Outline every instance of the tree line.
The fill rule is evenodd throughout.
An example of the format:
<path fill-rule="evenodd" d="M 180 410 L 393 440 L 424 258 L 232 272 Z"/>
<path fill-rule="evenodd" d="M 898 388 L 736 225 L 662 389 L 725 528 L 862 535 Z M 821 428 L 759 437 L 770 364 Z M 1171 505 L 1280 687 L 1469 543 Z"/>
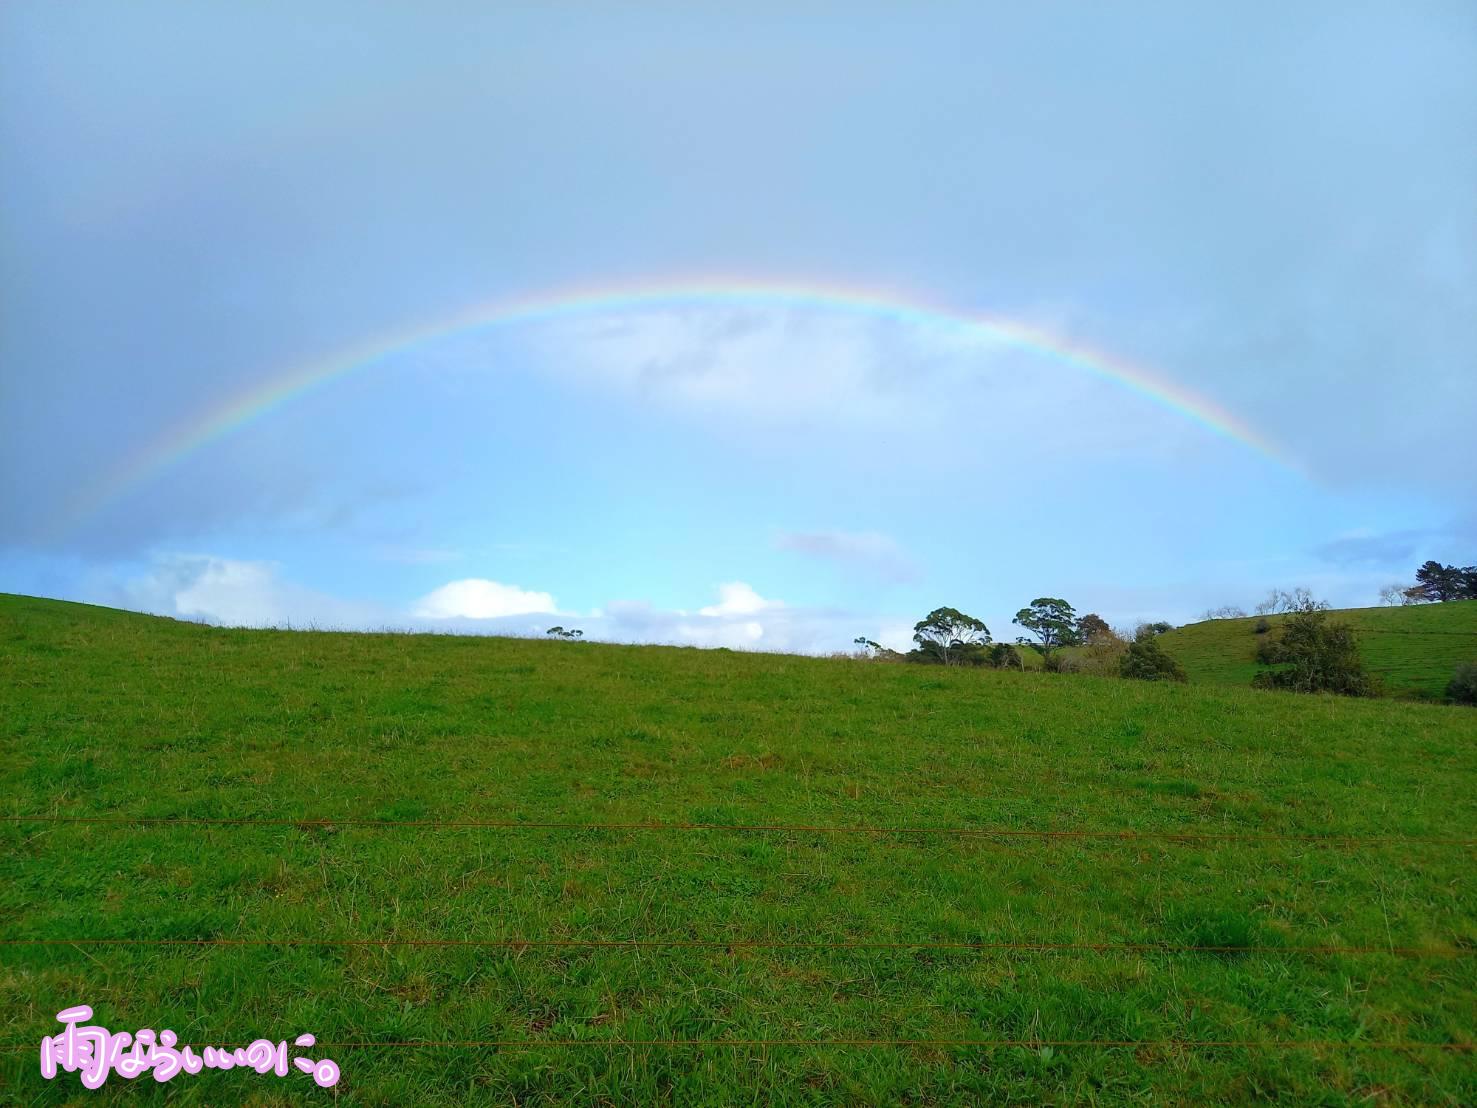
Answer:
<path fill-rule="evenodd" d="M 1477 566 L 1444 565 L 1434 560 L 1429 560 L 1416 570 L 1414 585 L 1393 584 L 1385 587 L 1380 594 L 1382 603 L 1389 605 L 1403 605 L 1477 599 Z"/>
<path fill-rule="evenodd" d="M 913 650 L 897 652 L 863 636 L 853 642 L 876 659 L 917 664 L 1025 670 L 1024 648 L 1037 652 L 1047 672 L 1084 671 L 1139 679 L 1186 681 L 1183 669 L 1154 639 L 1172 626 L 1164 622 L 1141 625 L 1128 635 L 1118 633 L 1097 612 L 1078 615 L 1074 607 L 1062 598 L 1038 597 L 1018 611 L 1011 622 L 1025 631 L 1013 643 L 995 642 L 985 622 L 951 607 L 938 607 L 914 625 Z M 1083 648 L 1069 659 L 1062 654 L 1065 647 Z"/>
<path fill-rule="evenodd" d="M 1430 559 L 1415 571 L 1415 584 L 1390 584 L 1379 591 L 1380 604 L 1387 606 L 1411 605 L 1477 599 L 1477 566 L 1446 565 Z M 1250 615 L 1290 614 L 1304 609 L 1315 602 L 1309 590 L 1301 587 L 1288 590 L 1274 588 L 1249 612 L 1237 605 L 1228 605 L 1207 609 L 1201 616 L 1202 620 L 1246 618 Z"/>
<path fill-rule="evenodd" d="M 995 642 L 986 623 L 953 607 L 938 607 L 914 625 L 914 649 L 897 652 L 863 636 L 854 640 L 872 659 L 917 664 L 1025 670 L 1022 648 L 1035 651 L 1048 672 L 1083 672 L 1147 680 L 1186 681 L 1184 670 L 1156 639 L 1173 627 L 1164 621 L 1141 625 L 1128 635 L 1116 631 L 1097 612 L 1080 615 L 1062 598 L 1040 597 L 1018 611 L 1011 622 L 1026 632 L 1011 643 Z M 1274 589 L 1257 607 L 1258 614 L 1284 616 L 1275 625 L 1267 618 L 1258 619 L 1252 629 L 1258 640 L 1254 657 L 1262 667 L 1252 680 L 1254 687 L 1303 692 L 1325 692 L 1351 696 L 1378 696 L 1381 682 L 1365 668 L 1353 625 L 1334 618 L 1327 603 L 1315 599 L 1306 587 L 1288 590 Z M 1477 705 L 1477 662 L 1459 667 L 1446 691 L 1448 701 Z M 1423 586 L 1446 587 L 1423 565 L 1418 578 Z M 1078 648 L 1066 656 L 1065 647 Z"/>

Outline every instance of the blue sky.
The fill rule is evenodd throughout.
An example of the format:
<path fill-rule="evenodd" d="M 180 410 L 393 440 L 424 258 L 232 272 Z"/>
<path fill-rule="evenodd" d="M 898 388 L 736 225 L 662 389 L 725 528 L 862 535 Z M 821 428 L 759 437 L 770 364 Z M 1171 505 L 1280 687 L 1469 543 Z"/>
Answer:
<path fill-rule="evenodd" d="M 231 623 L 530 632 L 560 622 L 599 637 L 796 650 L 842 649 L 860 634 L 903 646 L 912 623 L 938 604 L 962 607 L 1008 640 L 1011 613 L 1037 595 L 1058 595 L 1121 624 L 1254 602 L 1271 587 L 1304 585 L 1338 605 L 1366 604 L 1425 559 L 1477 561 L 1477 13 L 1467 4 L 805 6 L 577 5 L 14 4 L 0 15 L 0 588 Z M 752 285 L 882 290 L 899 302 L 1009 319 L 1124 360 L 1233 414 L 1291 459 L 1284 466 L 1118 384 L 977 335 L 813 303 L 648 301 L 423 340 L 280 405 L 82 513 L 70 511 L 152 445 L 178 437 L 234 398 L 339 351 L 420 328 L 470 306 L 634 286 L 685 288 L 730 277 Z"/>

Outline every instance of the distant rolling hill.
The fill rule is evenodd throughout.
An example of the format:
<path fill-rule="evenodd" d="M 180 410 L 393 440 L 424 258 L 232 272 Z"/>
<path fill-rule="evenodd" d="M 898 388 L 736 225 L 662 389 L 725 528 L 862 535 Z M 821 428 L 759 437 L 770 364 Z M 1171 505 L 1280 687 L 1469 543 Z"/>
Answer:
<path fill-rule="evenodd" d="M 1332 615 L 1353 625 L 1359 634 L 1361 652 L 1370 671 L 1381 677 L 1388 695 L 1439 699 L 1458 664 L 1477 660 L 1477 600 L 1404 607 L 1380 607 L 1338 610 Z M 1192 682 L 1249 685 L 1258 668 L 1253 658 L 1259 638 L 1254 629 L 1260 617 L 1203 621 L 1161 635 L 1161 645 L 1181 662 Z M 1285 617 L 1269 616 L 1273 627 Z"/>

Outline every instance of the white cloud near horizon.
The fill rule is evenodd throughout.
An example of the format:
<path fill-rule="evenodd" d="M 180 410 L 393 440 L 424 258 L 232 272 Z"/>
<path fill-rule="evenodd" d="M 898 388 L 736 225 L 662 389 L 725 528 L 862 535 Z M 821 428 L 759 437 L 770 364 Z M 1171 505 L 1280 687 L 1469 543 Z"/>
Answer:
<path fill-rule="evenodd" d="M 759 595 L 751 586 L 743 582 L 729 582 L 718 586 L 720 599 L 718 604 L 699 608 L 699 615 L 720 618 L 738 615 L 749 615 L 784 606 L 782 602 L 767 600 Z"/>
<path fill-rule="evenodd" d="M 84 599 L 152 613 L 233 626 L 360 627 L 384 626 L 380 607 L 335 597 L 282 580 L 278 563 L 223 558 L 209 555 L 173 554 L 156 556 L 145 573 L 122 580 L 95 577 Z"/>
<path fill-rule="evenodd" d="M 861 612 L 790 604 L 763 596 L 747 582 L 731 581 L 716 586 L 717 601 L 693 610 L 660 608 L 646 600 L 616 599 L 583 613 L 559 610 L 551 594 L 483 579 L 452 581 L 403 609 L 334 596 L 285 580 L 277 563 L 192 554 L 158 555 L 143 571 L 95 567 L 72 589 L 57 590 L 65 598 L 226 626 L 313 628 L 326 630 L 434 632 L 541 637 L 553 616 L 595 641 L 722 647 L 808 654 L 848 651 L 859 634 L 901 651 L 910 648 L 914 614 Z M 1133 588 L 1096 583 L 1078 610 L 1096 610 L 1117 627 L 1160 618 L 1178 624 L 1198 619 L 1205 609 L 1231 603 L 1250 609 L 1267 588 L 1248 589 L 1233 573 L 1214 579 Z M 1364 568 L 1310 570 L 1307 565 L 1271 564 L 1262 567 L 1263 580 L 1286 587 L 1305 586 L 1338 608 L 1377 605 L 1379 588 L 1401 576 Z M 998 641 L 1011 641 L 1016 631 L 1005 615 L 976 610 L 966 602 L 965 609 L 984 617 Z"/>
<path fill-rule="evenodd" d="M 458 618 L 489 619 L 541 613 L 556 614 L 558 610 L 552 596 L 545 592 L 526 591 L 516 586 L 478 578 L 470 578 L 451 582 L 434 590 L 417 603 L 412 613 L 416 618 L 434 620 Z"/>
<path fill-rule="evenodd" d="M 846 649 L 856 634 L 874 626 L 875 618 L 820 608 L 797 608 L 763 596 L 747 582 L 733 581 L 717 585 L 717 602 L 692 610 L 660 608 L 646 601 L 617 599 L 584 613 L 561 611 L 550 593 L 475 577 L 449 582 L 404 609 L 335 598 L 284 579 L 279 564 L 202 555 L 161 555 L 142 574 L 94 571 L 74 599 L 225 626 L 317 628 L 327 630 L 392 630 L 542 637 L 552 616 L 584 631 L 587 640 L 817 653 Z"/>

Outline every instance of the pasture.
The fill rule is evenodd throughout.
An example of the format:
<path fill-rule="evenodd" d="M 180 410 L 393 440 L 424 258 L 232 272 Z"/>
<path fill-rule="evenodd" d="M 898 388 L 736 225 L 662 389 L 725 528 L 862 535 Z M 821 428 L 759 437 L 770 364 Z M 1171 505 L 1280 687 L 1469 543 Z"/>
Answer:
<path fill-rule="evenodd" d="M 1477 600 L 1395 607 L 1381 607 L 1337 610 L 1332 616 L 1353 626 L 1359 637 L 1360 651 L 1368 671 L 1380 679 L 1388 696 L 1439 699 L 1458 664 L 1477 660 Z M 1180 627 L 1161 636 L 1161 645 L 1181 662 L 1191 682 L 1249 685 L 1258 668 L 1255 661 L 1257 616 L 1244 618 L 1209 620 Z M 1275 615 L 1266 617 L 1273 628 L 1285 617 Z"/>
<path fill-rule="evenodd" d="M 1237 1103 L 1266 1098 L 1302 1104 L 1477 1103 L 1477 712 L 1434 705 L 1280 694 L 1206 683 L 1174 687 L 1077 675 L 961 670 L 719 651 L 442 636 L 226 630 L 58 602 L 0 596 L 0 1035 L 0 1100 L 20 1104 L 722 1104 Z M 336 1088 L 240 1070 L 83 1089 L 73 1074 L 42 1082 L 35 1050 L 61 1008 L 80 1002 L 113 1030 L 171 1027 L 188 1043 L 233 1045 L 312 1032 L 343 1072 Z"/>

